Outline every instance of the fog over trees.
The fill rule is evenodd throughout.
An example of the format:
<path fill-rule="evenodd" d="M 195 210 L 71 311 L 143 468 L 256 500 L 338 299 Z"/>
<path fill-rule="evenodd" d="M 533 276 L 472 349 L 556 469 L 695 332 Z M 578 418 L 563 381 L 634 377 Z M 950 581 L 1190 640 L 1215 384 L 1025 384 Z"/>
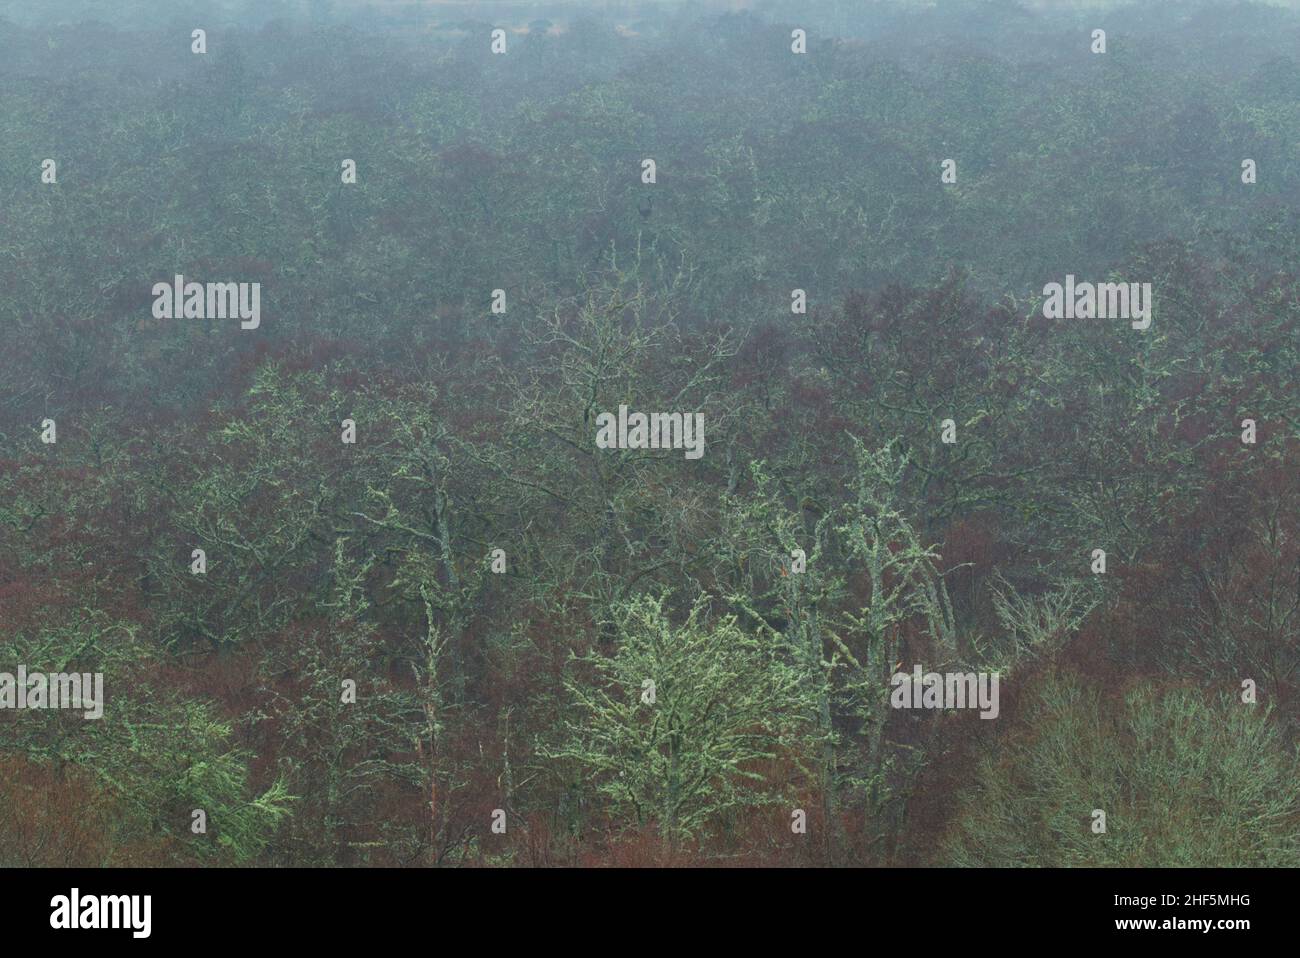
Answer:
<path fill-rule="evenodd" d="M 1300 857 L 1300 5 L 1256 2 L 563 2 L 0 0 L 0 866 L 1296 866 Z M 36 674 L 103 677 L 102 717 L 59 705 L 58 678 L 34 695 Z"/>

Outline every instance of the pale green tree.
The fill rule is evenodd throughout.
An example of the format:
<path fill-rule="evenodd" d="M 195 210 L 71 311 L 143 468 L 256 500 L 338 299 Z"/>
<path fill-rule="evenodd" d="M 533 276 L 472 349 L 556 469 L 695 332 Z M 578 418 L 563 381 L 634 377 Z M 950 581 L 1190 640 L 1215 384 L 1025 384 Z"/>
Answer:
<path fill-rule="evenodd" d="M 614 815 L 639 826 L 655 825 L 667 847 L 710 831 L 725 814 L 775 803 L 782 797 L 780 784 L 767 781 L 757 766 L 783 756 L 797 759 L 809 744 L 808 702 L 798 673 L 781 642 L 743 629 L 732 615 L 709 621 L 706 596 L 697 600 L 679 624 L 673 623 L 663 597 L 639 596 L 616 606 L 617 648 L 611 656 L 596 654 L 576 659 L 567 686 L 574 710 L 562 726 L 562 741 L 539 750 L 545 757 L 572 761 L 606 799 Z"/>

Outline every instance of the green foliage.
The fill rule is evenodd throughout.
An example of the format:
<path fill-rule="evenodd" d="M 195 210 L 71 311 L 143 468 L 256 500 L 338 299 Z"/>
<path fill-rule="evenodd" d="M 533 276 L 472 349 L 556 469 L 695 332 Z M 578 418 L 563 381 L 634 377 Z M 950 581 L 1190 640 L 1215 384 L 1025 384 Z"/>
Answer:
<path fill-rule="evenodd" d="M 81 711 L 27 711 L 19 714 L 16 730 L 3 746 L 41 763 L 70 766 L 106 787 L 115 804 L 112 828 L 118 842 L 128 843 L 150 835 L 169 836 L 180 860 L 203 859 L 240 863 L 259 857 L 286 818 L 294 800 L 283 780 L 276 780 L 259 793 L 250 784 L 251 752 L 234 744 L 233 723 L 220 717 L 214 703 L 187 699 L 182 690 L 150 684 L 150 673 L 157 665 L 156 654 L 138 639 L 138 630 L 127 623 L 109 621 L 100 615 L 84 614 L 59 625 L 51 625 L 29 635 L 18 635 L 5 647 L 6 657 L 27 664 L 29 672 L 43 671 L 104 673 L 103 718 L 85 719 Z M 206 812 L 206 834 L 193 834 L 190 829 L 195 808 Z"/>
<path fill-rule="evenodd" d="M 1001 739 L 981 761 L 970 790 L 960 801 L 958 816 L 939 856 L 942 861 L 976 867 L 1037 866 L 1134 867 L 1294 867 L 1300 863 L 1300 800 L 1295 791 L 1300 760 L 1270 708 L 1244 704 L 1226 692 L 1214 698 L 1192 689 L 1138 683 L 1120 699 L 1065 674 L 1047 678 L 1020 730 Z M 1095 834 L 1091 827 L 1094 808 L 1106 813 L 1106 833 Z"/>
<path fill-rule="evenodd" d="M 564 722 L 561 743 L 542 752 L 546 757 L 574 762 L 583 776 L 590 776 L 614 813 L 629 816 L 639 825 L 654 824 L 668 843 L 707 832 L 724 813 L 778 802 L 783 791 L 761 773 L 764 762 L 795 756 L 810 742 L 805 729 L 809 704 L 780 644 L 741 629 L 733 616 L 707 622 L 707 599 L 697 601 L 681 625 L 672 625 L 663 599 L 645 596 L 626 601 L 617 608 L 617 649 L 609 656 L 594 654 L 576 660 L 566 686 L 574 701 L 574 716 Z M 649 693 L 653 682 L 654 704 L 645 700 Z"/>

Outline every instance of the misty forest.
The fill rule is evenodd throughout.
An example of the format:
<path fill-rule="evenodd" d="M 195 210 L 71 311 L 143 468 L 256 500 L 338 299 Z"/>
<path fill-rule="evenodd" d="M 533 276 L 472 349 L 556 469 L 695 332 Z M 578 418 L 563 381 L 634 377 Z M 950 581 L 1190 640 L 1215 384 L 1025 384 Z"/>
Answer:
<path fill-rule="evenodd" d="M 396 0 L 0 1 L 0 674 L 0 866 L 1296 866 L 1300 853 L 1300 5 L 1226 0 L 1120 4 L 992 0 L 754 0 L 750 2 L 400 2 Z M 103 674 L 102 716 L 40 705 L 18 672 Z M 930 674 L 996 677 L 994 702 L 919 704 Z"/>

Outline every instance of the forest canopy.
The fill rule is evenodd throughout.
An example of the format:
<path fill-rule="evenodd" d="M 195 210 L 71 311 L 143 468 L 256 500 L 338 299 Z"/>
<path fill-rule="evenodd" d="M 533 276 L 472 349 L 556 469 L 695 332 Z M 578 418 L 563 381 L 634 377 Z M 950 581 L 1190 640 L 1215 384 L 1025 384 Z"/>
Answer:
<path fill-rule="evenodd" d="M 105 715 L 0 708 L 0 865 L 1300 865 L 1300 395 L 1300 10 L 1284 4 L 1195 2 L 1096 7 L 1005 2 L 672 4 L 169 3 L 3 2 L 0 30 L 0 671 L 103 673 Z M 896 707 L 890 692 L 913 671 L 998 677 L 999 710 Z M 1077 282 L 1149 314 L 1044 311 L 1047 286 Z M 659 430 L 638 445 L 628 409 Z"/>

